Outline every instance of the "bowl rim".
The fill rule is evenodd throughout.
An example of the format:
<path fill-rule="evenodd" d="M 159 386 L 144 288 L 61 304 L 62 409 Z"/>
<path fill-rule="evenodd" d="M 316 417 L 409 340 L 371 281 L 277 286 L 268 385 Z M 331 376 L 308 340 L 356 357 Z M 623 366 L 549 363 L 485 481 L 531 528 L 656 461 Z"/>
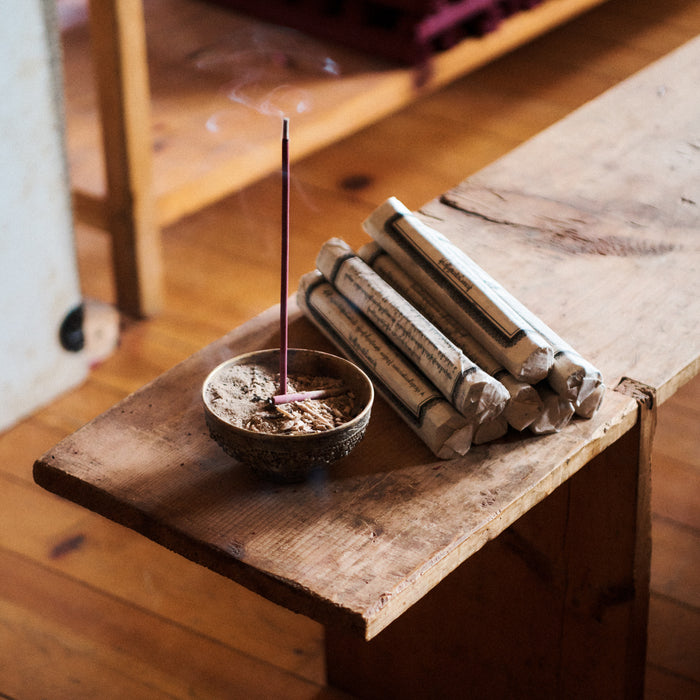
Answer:
<path fill-rule="evenodd" d="M 262 355 L 273 355 L 280 352 L 280 348 L 266 348 L 245 353 L 229 358 L 215 366 L 207 375 L 202 385 L 201 394 L 203 403 L 206 411 L 214 420 L 226 427 L 226 429 L 255 440 L 273 440 L 281 442 L 297 441 L 302 442 L 317 439 L 322 436 L 326 439 L 330 439 L 335 435 L 348 430 L 356 424 L 364 422 L 373 405 L 375 392 L 373 384 L 368 375 L 357 365 L 344 357 L 323 351 L 307 348 L 288 348 L 288 352 L 303 353 L 310 353 L 338 361 L 352 368 L 366 383 L 369 389 L 369 396 L 361 411 L 350 420 L 329 430 L 297 434 L 284 434 L 255 431 L 234 425 L 216 413 L 207 402 L 206 389 L 213 377 L 226 366 L 234 362 L 238 364 L 244 364 L 246 360 Z"/>

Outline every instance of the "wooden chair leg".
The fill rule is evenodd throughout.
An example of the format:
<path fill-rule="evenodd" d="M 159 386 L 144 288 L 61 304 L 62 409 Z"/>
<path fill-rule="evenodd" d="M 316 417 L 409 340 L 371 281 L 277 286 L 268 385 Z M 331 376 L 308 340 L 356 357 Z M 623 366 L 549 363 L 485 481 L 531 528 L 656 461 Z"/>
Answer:
<path fill-rule="evenodd" d="M 98 91 L 107 184 L 106 205 L 109 230 L 111 234 L 118 307 L 124 312 L 137 317 L 153 315 L 162 308 L 162 254 L 153 183 L 150 99 L 144 16 L 142 0 L 90 0 L 90 27 Z"/>

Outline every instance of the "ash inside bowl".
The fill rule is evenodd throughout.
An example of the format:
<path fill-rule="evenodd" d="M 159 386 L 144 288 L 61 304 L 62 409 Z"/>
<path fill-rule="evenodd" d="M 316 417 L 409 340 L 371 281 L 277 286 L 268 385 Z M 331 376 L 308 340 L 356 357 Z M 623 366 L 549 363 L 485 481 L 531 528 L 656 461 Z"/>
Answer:
<path fill-rule="evenodd" d="M 279 374 L 263 366 L 252 364 L 226 366 L 206 388 L 206 399 L 212 411 L 220 418 L 237 427 L 261 433 L 292 435 L 327 431 L 340 426 L 352 419 L 356 414 L 354 393 L 348 391 L 321 399 L 314 399 L 287 403 L 277 406 L 271 405 L 271 398 L 279 391 Z M 288 378 L 287 393 L 304 392 L 319 389 L 337 390 L 342 387 L 342 380 L 331 377 L 322 377 L 291 373 Z"/>

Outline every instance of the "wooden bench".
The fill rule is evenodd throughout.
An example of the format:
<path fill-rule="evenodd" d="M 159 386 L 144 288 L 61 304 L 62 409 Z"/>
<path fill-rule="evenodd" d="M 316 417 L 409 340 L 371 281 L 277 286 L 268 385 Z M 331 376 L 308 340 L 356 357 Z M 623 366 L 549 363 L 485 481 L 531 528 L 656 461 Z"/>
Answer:
<path fill-rule="evenodd" d="M 700 141 L 696 87 L 700 79 L 700 39 L 695 40 L 571 115 L 422 209 L 422 213 L 600 369 L 610 389 L 599 412 L 589 421 L 576 421 L 556 436 L 517 436 L 474 448 L 462 459 L 438 462 L 384 403 L 378 399 L 367 436 L 354 453 L 308 483 L 284 488 L 257 481 L 247 469 L 231 461 L 208 436 L 199 397 L 202 381 L 213 366 L 232 355 L 278 344 L 277 311 L 273 308 L 197 353 L 57 445 L 35 462 L 36 482 L 325 625 L 329 683 L 363 697 L 631 697 L 641 697 L 644 677 L 650 553 L 649 455 L 657 407 L 700 368 L 699 173 Z M 290 345 L 332 349 L 293 307 Z"/>

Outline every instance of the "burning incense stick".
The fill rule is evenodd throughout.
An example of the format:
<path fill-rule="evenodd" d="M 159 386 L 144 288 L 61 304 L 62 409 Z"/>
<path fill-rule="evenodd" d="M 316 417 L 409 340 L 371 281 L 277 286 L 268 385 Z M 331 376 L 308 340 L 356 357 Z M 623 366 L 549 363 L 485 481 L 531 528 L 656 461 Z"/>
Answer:
<path fill-rule="evenodd" d="M 282 182 L 281 271 L 280 310 L 280 347 L 279 370 L 279 386 L 278 393 L 271 400 L 272 405 L 277 405 L 314 399 L 320 399 L 338 395 L 346 391 L 345 387 L 330 389 L 322 389 L 305 392 L 299 392 L 287 393 L 288 385 L 288 290 L 289 268 L 289 212 L 290 208 L 289 157 L 289 119 L 284 117 L 282 133 Z"/>
<path fill-rule="evenodd" d="M 287 304 L 288 292 L 289 260 L 289 118 L 283 118 L 282 147 L 282 226 L 280 316 L 280 383 L 279 394 L 283 395 L 287 394 L 288 314 Z"/>

